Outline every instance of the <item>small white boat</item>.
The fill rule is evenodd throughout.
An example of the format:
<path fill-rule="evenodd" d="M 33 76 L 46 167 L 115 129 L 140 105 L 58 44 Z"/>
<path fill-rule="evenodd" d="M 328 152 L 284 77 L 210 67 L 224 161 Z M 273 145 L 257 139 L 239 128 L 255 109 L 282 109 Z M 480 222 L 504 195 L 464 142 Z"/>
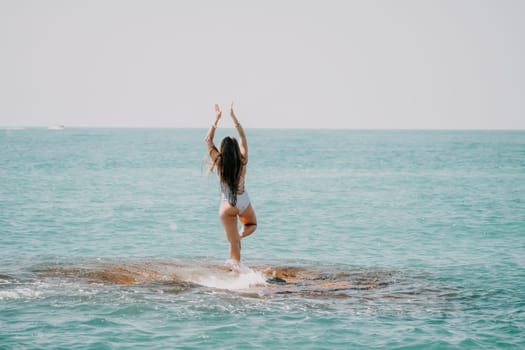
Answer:
<path fill-rule="evenodd" d="M 66 127 L 63 125 L 52 125 L 54 126 L 50 126 L 49 125 L 48 130 L 62 130 Z"/>

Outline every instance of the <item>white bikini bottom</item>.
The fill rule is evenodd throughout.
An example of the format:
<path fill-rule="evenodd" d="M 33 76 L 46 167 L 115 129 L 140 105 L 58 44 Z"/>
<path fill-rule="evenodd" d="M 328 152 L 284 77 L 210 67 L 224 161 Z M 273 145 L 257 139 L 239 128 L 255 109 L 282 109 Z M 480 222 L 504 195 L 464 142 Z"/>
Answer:
<path fill-rule="evenodd" d="M 247 208 L 250 204 L 250 201 L 249 196 L 246 190 L 241 194 L 237 194 L 237 201 L 235 206 L 238 210 L 241 215 Z M 225 201 L 229 202 L 227 196 L 222 191 L 222 200 Z"/>

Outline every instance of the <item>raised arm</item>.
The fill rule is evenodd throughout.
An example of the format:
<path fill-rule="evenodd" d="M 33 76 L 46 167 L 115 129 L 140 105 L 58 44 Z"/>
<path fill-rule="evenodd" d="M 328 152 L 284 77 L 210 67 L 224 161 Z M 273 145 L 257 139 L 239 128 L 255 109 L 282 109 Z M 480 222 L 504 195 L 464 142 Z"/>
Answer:
<path fill-rule="evenodd" d="M 230 108 L 230 114 L 236 128 L 238 132 L 240 140 L 240 148 L 241 154 L 243 158 L 243 163 L 246 164 L 248 163 L 248 148 L 246 136 L 243 129 L 238 120 L 234 112 L 233 105 L 233 101 Z"/>
<path fill-rule="evenodd" d="M 216 117 L 215 121 L 209 129 L 204 141 L 207 145 L 209 154 L 213 162 L 214 161 L 215 161 L 217 156 L 219 152 L 215 145 L 213 141 L 216 128 L 219 121 L 222 115 L 222 112 L 219 106 L 216 103 L 215 107 Z"/>

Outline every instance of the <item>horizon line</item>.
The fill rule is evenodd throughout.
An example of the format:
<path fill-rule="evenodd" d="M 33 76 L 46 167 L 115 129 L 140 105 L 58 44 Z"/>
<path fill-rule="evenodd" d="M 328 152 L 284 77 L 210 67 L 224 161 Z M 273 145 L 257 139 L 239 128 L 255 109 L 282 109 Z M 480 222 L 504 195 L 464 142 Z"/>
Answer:
<path fill-rule="evenodd" d="M 340 128 L 332 127 L 244 127 L 245 129 L 252 130 L 302 130 L 353 131 L 525 131 L 525 128 L 449 128 L 445 127 L 441 128 L 421 128 L 417 127 L 399 128 L 394 128 L 366 127 L 360 128 L 344 127 Z M 63 129 L 196 129 L 205 130 L 209 128 L 208 126 L 80 126 L 76 125 L 67 127 L 61 124 L 45 126 L 39 125 L 34 126 L 20 125 L 0 125 L 1 130 L 39 129 L 48 129 L 59 126 L 63 127 Z M 223 127 L 218 129 L 232 130 L 235 127 Z"/>

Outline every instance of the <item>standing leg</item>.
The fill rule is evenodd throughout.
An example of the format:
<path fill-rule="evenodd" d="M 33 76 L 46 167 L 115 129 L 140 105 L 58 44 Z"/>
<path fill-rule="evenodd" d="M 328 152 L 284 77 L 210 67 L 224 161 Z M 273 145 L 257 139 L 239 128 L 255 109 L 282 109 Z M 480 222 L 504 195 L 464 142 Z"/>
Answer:
<path fill-rule="evenodd" d="M 239 215 L 239 218 L 243 226 L 239 234 L 241 238 L 242 238 L 246 237 L 250 235 L 256 230 L 257 226 L 256 214 L 251 204 L 243 211 L 243 213 Z"/>
<path fill-rule="evenodd" d="M 223 225 L 225 232 L 227 238 L 229 242 L 229 251 L 230 259 L 240 262 L 240 239 L 237 224 L 237 220 L 238 210 L 225 201 L 221 201 L 221 203 L 219 211 L 219 215 Z"/>

